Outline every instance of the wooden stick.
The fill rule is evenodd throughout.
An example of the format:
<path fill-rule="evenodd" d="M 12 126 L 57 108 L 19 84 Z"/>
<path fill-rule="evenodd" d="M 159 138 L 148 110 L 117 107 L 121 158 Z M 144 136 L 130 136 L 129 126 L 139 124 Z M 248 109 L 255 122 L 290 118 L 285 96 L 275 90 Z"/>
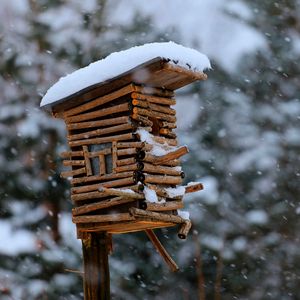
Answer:
<path fill-rule="evenodd" d="M 82 140 L 72 141 L 69 142 L 70 147 L 74 147 L 83 145 L 96 144 L 107 143 L 115 141 L 128 140 L 133 139 L 133 134 L 131 133 L 128 133 L 124 134 L 112 136 L 99 138 L 94 138 Z"/>
<path fill-rule="evenodd" d="M 84 122 L 67 124 L 67 129 L 70 130 L 84 129 L 89 128 L 93 128 L 98 127 L 96 128 L 114 125 L 130 123 L 130 121 L 129 116 L 122 116 L 120 117 L 112 118 L 101 120 L 97 120 Z"/>
<path fill-rule="evenodd" d="M 126 165 L 120 166 L 115 168 L 115 172 L 118 173 L 132 171 L 137 171 L 139 168 L 138 163 L 135 163 L 130 165 Z"/>
<path fill-rule="evenodd" d="M 204 188 L 203 184 L 201 183 L 192 183 L 194 184 L 189 184 L 186 186 L 185 187 L 185 193 L 191 193 L 196 192 L 200 190 L 203 190 Z"/>
<path fill-rule="evenodd" d="M 186 220 L 181 226 L 179 231 L 178 233 L 178 237 L 181 239 L 186 239 L 187 236 L 192 226 L 192 224 L 190 220 Z"/>
<path fill-rule="evenodd" d="M 179 176 L 168 176 L 154 175 L 144 174 L 145 178 L 144 181 L 145 183 L 158 184 L 165 184 L 174 185 L 178 185 L 182 183 L 182 178 Z"/>
<path fill-rule="evenodd" d="M 64 160 L 63 163 L 64 166 L 83 166 L 85 165 L 85 161 L 83 160 Z"/>
<path fill-rule="evenodd" d="M 106 166 L 105 157 L 102 153 L 102 155 L 99 155 L 99 175 L 105 175 L 106 173 Z"/>
<path fill-rule="evenodd" d="M 68 140 L 71 141 L 81 139 L 85 139 L 96 136 L 102 136 L 107 134 L 125 131 L 131 129 L 132 131 L 132 125 L 130 124 L 122 124 L 120 125 L 119 125 L 108 127 L 102 129 L 98 129 L 81 133 L 77 134 L 70 135 L 68 136 Z"/>
<path fill-rule="evenodd" d="M 188 148 L 185 146 L 183 146 L 179 148 L 166 154 L 167 155 L 159 156 L 153 156 L 157 158 L 153 161 L 153 164 L 157 165 L 172 160 L 177 159 L 182 156 L 189 152 Z"/>
<path fill-rule="evenodd" d="M 173 97 L 174 95 L 174 91 L 169 90 L 165 89 L 151 87 L 143 86 L 134 85 L 133 87 L 134 91 L 139 93 L 141 94 L 145 94 L 156 95 L 162 97 Z"/>
<path fill-rule="evenodd" d="M 120 148 L 143 148 L 145 146 L 145 142 L 117 142 L 117 146 L 118 150 Z"/>
<path fill-rule="evenodd" d="M 78 157 L 82 157 L 83 155 L 83 151 L 65 151 L 61 153 L 60 156 L 60 157 L 65 159 L 67 158 Z"/>
<path fill-rule="evenodd" d="M 66 123 L 73 123 L 80 122 L 93 119 L 102 117 L 110 115 L 117 113 L 128 111 L 130 110 L 128 103 L 124 103 L 122 104 L 116 105 L 112 107 L 106 108 L 99 110 L 94 111 L 78 115 L 67 117 L 65 119 Z"/>
<path fill-rule="evenodd" d="M 130 192 L 127 190 L 123 188 L 124 189 L 120 189 L 110 188 L 101 187 L 100 186 L 99 191 L 105 193 L 106 195 L 113 196 L 119 196 L 124 198 L 141 199 L 145 199 L 144 195 L 137 193 L 132 191 Z"/>
<path fill-rule="evenodd" d="M 128 221 L 135 220 L 134 216 L 133 216 L 128 213 L 117 213 L 119 214 L 113 213 L 115 214 L 103 215 L 99 215 L 77 216 L 73 216 L 72 219 L 73 223 L 77 224 L 78 223 L 91 223 L 95 222 L 96 223 L 107 222 L 111 222 Z"/>
<path fill-rule="evenodd" d="M 78 106 L 72 109 L 67 110 L 64 114 L 64 118 L 72 116 L 97 107 L 128 94 L 133 91 L 133 87 L 131 84 L 109 94 L 103 96 L 84 104 Z"/>
<path fill-rule="evenodd" d="M 167 128 L 161 128 L 159 131 L 160 134 L 166 136 L 170 138 L 176 139 L 177 135 L 176 137 L 176 134 L 169 129 Z"/>
<path fill-rule="evenodd" d="M 60 176 L 64 178 L 72 177 L 76 175 L 85 174 L 86 172 L 86 168 L 84 167 L 82 168 L 76 169 L 76 170 L 61 172 Z"/>
<path fill-rule="evenodd" d="M 109 147 L 110 148 L 105 148 L 97 151 L 91 152 L 88 153 L 88 156 L 89 158 L 98 157 L 101 155 L 105 155 L 103 156 L 110 154 L 111 154 L 111 148 Z"/>
<path fill-rule="evenodd" d="M 157 156 L 152 155 L 146 152 L 144 157 L 141 160 L 144 162 L 148 162 L 153 164 L 156 160 Z M 180 161 L 177 159 L 173 160 L 167 161 L 163 163 L 160 164 L 163 165 L 169 166 L 171 167 L 175 167 L 179 165 L 180 165 Z"/>
<path fill-rule="evenodd" d="M 155 166 L 151 164 L 147 163 L 143 163 L 143 171 L 144 171 L 148 173 L 157 174 L 161 174 L 175 176 L 180 176 L 182 171 L 178 169 L 173 167 L 159 166 Z"/>
<path fill-rule="evenodd" d="M 101 187 L 113 187 L 124 186 L 137 183 L 136 182 L 136 180 L 132 177 L 133 178 L 129 177 L 130 178 L 124 178 L 106 182 L 89 185 L 84 186 L 76 187 L 71 188 L 71 193 L 74 194 L 78 194 L 97 190 Z"/>
<path fill-rule="evenodd" d="M 136 218 L 137 219 L 141 218 L 146 220 L 153 221 L 157 221 L 173 223 L 180 224 L 184 223 L 185 220 L 179 216 L 163 213 L 153 212 L 142 210 L 134 207 L 130 207 L 129 210 L 130 214 Z"/>
<path fill-rule="evenodd" d="M 136 161 L 135 157 L 131 157 L 129 158 L 128 158 L 120 160 L 117 161 L 117 165 L 118 167 L 126 165 L 128 165 L 136 163 Z"/>
<path fill-rule="evenodd" d="M 207 79 L 207 75 L 205 73 L 199 72 L 195 72 L 191 70 L 186 69 L 179 66 L 177 66 L 173 64 L 165 64 L 164 66 L 164 70 L 167 71 L 174 72 L 182 74 L 186 74 L 188 77 L 192 77 L 196 79 L 197 80 L 205 80 Z"/>
<path fill-rule="evenodd" d="M 172 115 L 176 115 L 176 110 L 173 109 L 168 106 L 159 105 L 159 104 L 150 103 L 146 100 L 133 99 L 132 101 L 132 105 L 135 106 L 142 108 L 150 109 L 154 111 L 160 112 Z"/>
<path fill-rule="evenodd" d="M 159 119 L 162 119 L 169 122 L 176 122 L 176 117 L 172 115 L 170 115 L 163 113 L 154 111 L 141 108 L 137 107 L 134 107 L 132 111 L 133 111 L 133 114 L 136 114 L 144 116 L 151 117 Z"/>
<path fill-rule="evenodd" d="M 115 173 L 116 173 L 117 163 L 118 158 L 117 149 L 117 143 L 118 142 L 114 141 L 112 143 L 112 172 Z"/>
<path fill-rule="evenodd" d="M 78 194 L 71 195 L 71 200 L 74 202 L 86 200 L 95 199 L 101 199 L 107 197 L 105 194 L 98 191 L 94 192 L 90 192 Z"/>
<path fill-rule="evenodd" d="M 96 175 L 87 177 L 73 178 L 71 182 L 73 184 L 78 184 L 90 182 L 94 181 L 98 181 L 100 182 L 123 178 L 128 177 L 133 177 L 134 172 L 125 172 L 123 173 L 113 173 L 102 175 Z"/>
<path fill-rule="evenodd" d="M 171 122 L 161 121 L 159 119 L 159 123 L 160 127 L 165 128 L 173 129 L 177 128 L 177 126 L 175 122 Z"/>
<path fill-rule="evenodd" d="M 134 92 L 134 93 L 131 94 L 131 97 L 137 99 L 146 100 L 152 103 L 162 104 L 171 106 L 176 104 L 176 100 L 171 98 L 159 97 L 151 95 L 146 95 Z"/>
<path fill-rule="evenodd" d="M 107 200 L 103 200 L 99 202 L 95 203 L 87 204 L 77 207 L 73 208 L 72 211 L 73 216 L 81 215 L 97 210 L 99 210 L 107 208 L 124 204 L 132 202 L 137 200 L 135 198 L 131 198 L 127 197 L 126 198 L 122 197 L 115 197 Z"/>
<path fill-rule="evenodd" d="M 86 166 L 86 172 L 87 176 L 91 176 L 92 174 L 92 169 L 90 160 L 88 156 L 89 155 L 88 151 L 88 147 L 85 145 L 83 145 L 82 148 L 83 148 L 83 152 Z"/>
<path fill-rule="evenodd" d="M 132 114 L 131 118 L 137 121 L 141 124 L 152 127 L 153 126 L 153 122 L 148 119 L 147 117 L 141 116 L 137 114 Z"/>
<path fill-rule="evenodd" d="M 167 201 L 169 202 L 161 203 L 152 203 L 146 202 L 147 204 L 147 210 L 152 211 L 170 211 L 174 210 L 181 209 L 185 206 L 184 205 L 182 201 Z"/>
<path fill-rule="evenodd" d="M 117 156 L 125 156 L 132 155 L 137 153 L 137 148 L 127 148 L 123 149 L 117 150 Z"/>
<path fill-rule="evenodd" d="M 175 262 L 168 253 L 159 240 L 153 231 L 149 229 L 145 230 L 145 231 L 148 237 L 158 252 L 162 257 L 163 259 L 167 264 L 173 272 L 180 270 Z"/>
<path fill-rule="evenodd" d="M 170 146 L 177 146 L 177 140 L 175 139 L 170 139 L 163 137 L 155 136 L 153 135 L 151 136 L 154 141 L 158 143 L 163 145 L 166 144 Z M 141 138 L 141 136 L 139 132 L 136 133 L 136 134 L 139 138 L 140 140 Z"/>

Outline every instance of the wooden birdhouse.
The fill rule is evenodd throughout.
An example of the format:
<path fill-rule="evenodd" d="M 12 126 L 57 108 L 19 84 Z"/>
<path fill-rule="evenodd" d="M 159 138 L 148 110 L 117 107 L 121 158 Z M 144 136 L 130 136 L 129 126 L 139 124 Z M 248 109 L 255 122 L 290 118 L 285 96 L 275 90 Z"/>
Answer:
<path fill-rule="evenodd" d="M 184 175 L 179 158 L 188 153 L 188 147 L 180 145 L 175 132 L 176 126 L 176 111 L 173 107 L 176 103 L 174 91 L 195 81 L 207 79 L 202 70 L 209 67 L 209 61 L 202 53 L 171 43 L 156 43 L 133 48 L 112 55 L 85 68 L 78 70 L 62 79 L 50 89 L 43 99 L 41 106 L 50 108 L 54 116 L 65 120 L 69 150 L 62 153 L 63 165 L 71 169 L 60 174 L 71 181 L 71 197 L 74 207 L 72 211 L 73 221 L 76 225 L 79 238 L 84 238 L 85 232 L 105 232 L 114 234 L 148 230 L 179 225 L 178 234 L 179 238 L 185 238 L 191 226 L 191 222 L 183 209 L 183 198 L 185 194 L 202 189 L 201 183 L 195 183 L 182 186 Z"/>

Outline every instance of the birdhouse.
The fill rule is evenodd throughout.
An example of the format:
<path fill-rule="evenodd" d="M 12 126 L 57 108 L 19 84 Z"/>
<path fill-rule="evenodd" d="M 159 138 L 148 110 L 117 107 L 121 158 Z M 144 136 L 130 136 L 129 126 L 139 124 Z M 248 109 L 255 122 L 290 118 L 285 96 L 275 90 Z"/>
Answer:
<path fill-rule="evenodd" d="M 77 71 L 63 78 L 50 89 L 42 100 L 41 106 L 50 109 L 55 117 L 62 118 L 66 125 L 69 150 L 61 154 L 64 166 L 70 169 L 60 173 L 71 182 L 71 199 L 74 205 L 72 212 L 73 221 L 76 225 L 79 238 L 83 238 L 86 232 L 107 232 L 113 234 L 125 233 L 179 225 L 178 230 L 178 238 L 185 238 L 192 224 L 184 210 L 183 196 L 188 193 L 203 189 L 201 182 L 182 185 L 184 174 L 180 160 L 182 156 L 188 153 L 188 148 L 178 141 L 175 129 L 177 129 L 174 91 L 195 81 L 207 79 L 202 70 L 209 67 L 209 61 L 204 55 L 194 50 L 183 47 L 170 42 L 149 44 L 113 54 L 106 58 Z"/>

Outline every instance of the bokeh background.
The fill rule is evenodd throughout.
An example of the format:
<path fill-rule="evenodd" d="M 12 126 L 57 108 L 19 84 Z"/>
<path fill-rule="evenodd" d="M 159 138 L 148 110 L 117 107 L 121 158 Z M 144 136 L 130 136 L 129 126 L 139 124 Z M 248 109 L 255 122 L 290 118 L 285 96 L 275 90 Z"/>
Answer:
<path fill-rule="evenodd" d="M 112 299 L 136 300 L 141 299 L 199 300 L 212 299 L 267 299 L 290 300 L 300 299 L 300 203 L 300 164 L 299 160 L 300 138 L 300 0 L 273 1 L 269 0 L 153 0 L 149 1 L 127 0 L 1 0 L 0 19 L 0 273 L 0 298 L 5 300 L 82 299 L 81 266 L 81 245 L 76 236 L 70 213 L 71 206 L 68 183 L 58 176 L 62 165 L 58 154 L 66 148 L 64 125 L 39 108 L 41 98 L 50 86 L 63 76 L 111 53 L 144 43 L 171 40 L 203 52 L 211 59 L 212 65 L 207 81 L 191 85 L 177 92 L 179 127 L 177 133 L 182 144 L 187 144 L 191 151 L 183 161 L 187 180 L 204 182 L 205 190 L 193 196 L 187 197 L 185 202 L 194 225 L 192 233 L 185 242 L 178 240 L 174 231 L 166 229 L 156 232 L 181 268 L 177 274 L 170 273 L 143 233 L 129 234 L 114 237 L 114 253 L 110 258 Z"/>

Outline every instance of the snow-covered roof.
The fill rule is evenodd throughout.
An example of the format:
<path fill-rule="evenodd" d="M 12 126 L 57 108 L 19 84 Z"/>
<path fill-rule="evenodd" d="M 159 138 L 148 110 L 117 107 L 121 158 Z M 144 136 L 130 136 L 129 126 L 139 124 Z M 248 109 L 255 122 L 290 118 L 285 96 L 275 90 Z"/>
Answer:
<path fill-rule="evenodd" d="M 185 68 L 194 72 L 201 72 L 211 67 L 209 59 L 203 54 L 197 51 L 172 42 L 165 42 L 163 43 L 151 43 L 140 46 L 133 47 L 129 49 L 113 53 L 101 60 L 94 62 L 83 68 L 79 69 L 68 75 L 59 79 L 46 93 L 42 99 L 40 106 L 50 106 L 58 101 L 96 84 L 110 80 L 146 62 L 158 57 L 172 62 L 178 66 Z"/>

